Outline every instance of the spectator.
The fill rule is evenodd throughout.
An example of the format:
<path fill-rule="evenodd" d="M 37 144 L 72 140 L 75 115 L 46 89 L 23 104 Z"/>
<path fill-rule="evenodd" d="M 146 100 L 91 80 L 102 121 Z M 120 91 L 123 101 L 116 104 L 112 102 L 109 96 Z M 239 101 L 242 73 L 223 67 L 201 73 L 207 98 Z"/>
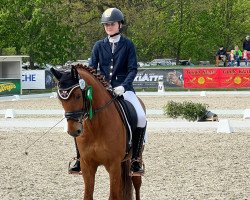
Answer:
<path fill-rule="evenodd" d="M 234 52 L 235 58 L 236 63 L 237 61 L 237 65 L 239 68 L 240 64 L 240 61 L 242 57 L 242 52 L 236 44 Z"/>
<path fill-rule="evenodd" d="M 247 50 L 247 55 L 248 53 L 247 57 L 249 61 L 250 57 L 250 36 L 248 35 L 247 35 L 245 40 L 243 42 L 243 50 Z M 247 61 L 243 58 L 245 62 Z"/>
<path fill-rule="evenodd" d="M 223 64 L 225 68 L 226 66 L 227 53 L 223 46 L 222 44 L 219 48 L 219 49 L 216 54 L 216 67 L 220 67 L 219 66 L 220 61 L 223 61 Z"/>
<path fill-rule="evenodd" d="M 234 67 L 235 58 L 234 51 L 235 50 L 231 50 L 231 51 L 228 57 L 229 65 L 229 66 Z"/>
<path fill-rule="evenodd" d="M 250 36 L 248 35 L 247 35 L 245 40 L 243 42 L 243 50 L 247 50 L 249 54 L 250 50 Z"/>
<path fill-rule="evenodd" d="M 245 63 L 246 68 L 248 65 L 249 55 L 247 50 L 244 50 L 242 54 L 242 57 Z"/>

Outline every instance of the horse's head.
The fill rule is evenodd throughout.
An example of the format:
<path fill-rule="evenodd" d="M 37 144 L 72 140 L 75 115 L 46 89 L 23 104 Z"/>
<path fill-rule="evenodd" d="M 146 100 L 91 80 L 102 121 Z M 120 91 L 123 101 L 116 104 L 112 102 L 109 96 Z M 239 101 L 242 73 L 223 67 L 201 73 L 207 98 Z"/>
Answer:
<path fill-rule="evenodd" d="M 51 69 L 52 73 L 58 81 L 58 92 L 57 90 L 59 100 L 60 100 L 65 111 L 65 118 L 67 119 L 68 127 L 68 132 L 71 136 L 76 137 L 80 135 L 82 131 L 82 120 L 89 115 L 89 107 L 91 106 L 92 94 L 92 88 L 87 86 L 84 79 L 80 78 L 77 69 L 72 65 L 71 71 L 61 72 L 52 68 Z"/>

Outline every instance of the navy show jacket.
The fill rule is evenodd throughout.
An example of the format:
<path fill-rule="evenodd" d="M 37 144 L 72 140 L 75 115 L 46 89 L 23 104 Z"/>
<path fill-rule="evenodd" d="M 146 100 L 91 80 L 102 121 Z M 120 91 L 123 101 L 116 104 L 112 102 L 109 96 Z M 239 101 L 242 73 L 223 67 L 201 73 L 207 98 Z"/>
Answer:
<path fill-rule="evenodd" d="M 135 47 L 133 43 L 128 39 L 123 36 L 122 35 L 115 49 L 114 54 L 112 54 L 111 46 L 108 37 L 105 38 L 96 42 L 93 48 L 91 57 L 89 65 L 90 66 L 96 69 L 99 67 L 101 75 L 103 75 L 107 81 L 111 79 L 111 85 L 113 88 L 122 85 L 125 89 L 125 91 L 134 91 L 133 84 L 132 84 L 136 76 L 137 72 L 137 60 Z M 112 72 L 112 76 L 110 78 L 110 72 Z M 111 65 L 113 65 L 113 69 L 111 69 Z"/>

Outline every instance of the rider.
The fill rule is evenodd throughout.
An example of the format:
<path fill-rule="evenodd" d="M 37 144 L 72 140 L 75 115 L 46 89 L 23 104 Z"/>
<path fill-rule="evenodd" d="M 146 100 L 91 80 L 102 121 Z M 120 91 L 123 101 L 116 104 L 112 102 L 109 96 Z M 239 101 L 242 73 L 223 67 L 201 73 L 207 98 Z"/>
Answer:
<path fill-rule="evenodd" d="M 103 39 L 96 42 L 92 50 L 92 53 L 89 65 L 90 66 L 97 69 L 99 65 L 100 72 L 111 85 L 115 94 L 119 96 L 123 96 L 123 98 L 131 103 L 135 108 L 137 115 L 138 119 L 137 128 L 133 134 L 132 141 L 132 150 L 131 171 L 141 176 L 144 172 L 140 160 L 140 156 L 142 152 L 142 148 L 146 129 L 146 116 L 144 111 L 135 93 L 133 86 L 133 81 L 136 76 L 137 72 L 137 60 L 135 47 L 133 43 L 127 38 L 121 35 L 121 31 L 124 24 L 124 15 L 119 9 L 115 8 L 109 8 L 102 13 L 101 22 L 103 24 L 107 37 Z"/>

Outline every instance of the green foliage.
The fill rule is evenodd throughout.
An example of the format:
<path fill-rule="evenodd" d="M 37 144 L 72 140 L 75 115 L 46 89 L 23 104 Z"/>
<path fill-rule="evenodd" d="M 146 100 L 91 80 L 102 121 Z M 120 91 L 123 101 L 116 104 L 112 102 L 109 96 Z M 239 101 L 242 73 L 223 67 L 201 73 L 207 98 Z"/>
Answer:
<path fill-rule="evenodd" d="M 171 101 L 170 101 L 164 106 L 163 110 L 164 108 L 164 115 L 166 115 L 172 118 L 177 118 L 182 115 L 183 106 L 182 103 Z"/>
<path fill-rule="evenodd" d="M 206 105 L 204 105 L 200 103 L 187 102 L 183 102 L 183 110 L 182 114 L 183 118 L 184 118 L 190 121 L 194 121 L 203 117 L 207 111 Z"/>
<path fill-rule="evenodd" d="M 176 118 L 180 117 L 188 120 L 189 121 L 195 121 L 203 118 L 205 115 L 207 111 L 208 106 L 205 104 L 198 103 L 194 103 L 189 101 L 179 102 L 170 101 L 163 107 L 164 111 L 164 115 L 168 115 L 167 116 L 172 118 Z"/>
<path fill-rule="evenodd" d="M 15 54 L 15 48 L 5 48 L 3 51 L 4 54 L 11 55 Z"/>
<path fill-rule="evenodd" d="M 242 41 L 248 33 L 250 35 L 250 17 L 249 13 L 250 5 L 250 0 L 237 0 L 233 1 L 227 0 L 205 0 L 201 1 L 193 0 L 189 0 L 185 1 L 181 0 L 172 1 L 154 0 L 144 0 L 140 1 L 122 0 L 99 1 L 36 0 L 32 1 L 26 0 L 3 0 L 0 4 L 0 49 L 10 48 L 14 48 L 16 54 L 25 53 L 30 56 L 31 61 L 42 63 L 63 64 L 66 60 L 83 59 L 90 57 L 92 47 L 97 40 L 105 36 L 104 30 L 100 22 L 101 13 L 108 7 L 117 7 L 122 10 L 125 16 L 126 25 L 124 28 L 124 34 L 130 38 L 135 43 L 139 61 L 149 61 L 156 58 L 164 58 L 162 57 L 181 59 L 187 59 L 191 58 L 193 63 L 199 60 L 209 60 L 214 62 L 214 56 L 218 46 L 222 44 L 230 51 L 236 44 L 242 49 Z M 3 50 L 2 53 L 11 53 Z M 21 51 L 25 48 L 25 52 Z"/>

